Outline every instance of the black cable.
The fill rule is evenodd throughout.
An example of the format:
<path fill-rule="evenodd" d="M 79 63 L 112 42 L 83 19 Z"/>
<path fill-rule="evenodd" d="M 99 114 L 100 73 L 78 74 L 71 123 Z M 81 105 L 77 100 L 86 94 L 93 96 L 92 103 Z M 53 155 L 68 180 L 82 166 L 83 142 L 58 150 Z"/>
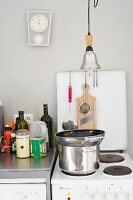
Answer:
<path fill-rule="evenodd" d="M 88 35 L 90 35 L 90 0 L 88 0 Z"/>
<path fill-rule="evenodd" d="M 90 35 L 90 0 L 88 0 L 88 35 Z M 94 0 L 94 7 L 96 8 L 99 2 L 99 0 Z"/>
<path fill-rule="evenodd" d="M 94 0 L 94 7 L 96 8 L 99 2 L 99 0 L 95 1 L 97 0 Z"/>

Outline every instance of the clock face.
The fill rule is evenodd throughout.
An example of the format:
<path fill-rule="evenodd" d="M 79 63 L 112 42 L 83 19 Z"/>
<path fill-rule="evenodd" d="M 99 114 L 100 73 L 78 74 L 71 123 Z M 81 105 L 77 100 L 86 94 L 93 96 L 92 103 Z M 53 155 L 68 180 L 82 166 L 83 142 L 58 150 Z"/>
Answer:
<path fill-rule="evenodd" d="M 41 33 L 45 31 L 46 29 L 47 31 L 48 25 L 48 19 L 45 15 L 39 14 L 34 15 L 32 18 L 31 16 L 30 23 L 30 27 L 34 32 Z"/>

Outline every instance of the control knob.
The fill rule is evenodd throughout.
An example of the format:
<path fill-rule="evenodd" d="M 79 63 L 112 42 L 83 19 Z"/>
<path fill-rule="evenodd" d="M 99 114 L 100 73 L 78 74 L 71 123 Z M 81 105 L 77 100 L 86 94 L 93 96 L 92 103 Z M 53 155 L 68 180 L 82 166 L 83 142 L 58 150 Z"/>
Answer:
<path fill-rule="evenodd" d="M 24 200 L 24 196 L 25 197 L 23 193 L 21 192 L 17 192 L 13 195 L 13 199 L 18 200 Z"/>
<path fill-rule="evenodd" d="M 82 195 L 81 199 L 84 200 L 91 200 L 91 197 L 89 193 L 87 192 L 83 194 Z"/>
<path fill-rule="evenodd" d="M 97 200 L 104 200 L 104 195 L 101 193 L 95 193 L 95 195 L 94 199 Z"/>
<path fill-rule="evenodd" d="M 133 200 L 133 193 L 129 193 L 129 200 Z"/>
<path fill-rule="evenodd" d="M 113 193 L 109 192 L 110 193 L 106 193 L 106 200 L 114 200 L 115 195 Z"/>
<path fill-rule="evenodd" d="M 117 200 L 126 200 L 126 194 L 124 193 L 118 193 L 117 196 Z"/>

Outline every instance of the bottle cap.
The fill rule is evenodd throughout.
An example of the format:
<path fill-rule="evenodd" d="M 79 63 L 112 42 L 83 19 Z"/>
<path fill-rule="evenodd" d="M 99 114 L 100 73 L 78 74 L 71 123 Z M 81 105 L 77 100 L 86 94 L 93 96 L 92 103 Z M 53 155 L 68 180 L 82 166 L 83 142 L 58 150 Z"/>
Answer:
<path fill-rule="evenodd" d="M 45 101 L 44 100 L 43 105 L 48 105 L 48 103 L 49 102 Z"/>
<path fill-rule="evenodd" d="M 12 130 L 11 126 L 10 128 L 9 126 L 10 125 L 5 125 L 5 130 Z"/>

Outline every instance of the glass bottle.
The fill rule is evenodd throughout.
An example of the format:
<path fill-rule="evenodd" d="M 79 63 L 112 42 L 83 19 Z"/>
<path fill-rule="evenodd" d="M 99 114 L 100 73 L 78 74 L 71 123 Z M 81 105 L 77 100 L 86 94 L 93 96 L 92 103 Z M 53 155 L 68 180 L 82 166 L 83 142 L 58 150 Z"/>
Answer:
<path fill-rule="evenodd" d="M 53 143 L 52 130 L 52 119 L 50 115 L 48 113 L 48 105 L 49 104 L 45 103 L 43 105 L 44 114 L 41 118 L 41 121 L 44 121 L 46 124 L 48 129 L 49 143 L 49 147 L 53 147 Z"/>
<path fill-rule="evenodd" d="M 11 153 L 14 153 L 15 151 L 15 145 L 16 137 L 15 133 L 11 133 L 11 140 L 10 144 L 11 148 Z"/>
<path fill-rule="evenodd" d="M 5 126 L 4 135 L 4 151 L 6 152 L 10 152 L 10 146 L 11 138 L 12 128 L 11 128 L 7 125 Z"/>
<path fill-rule="evenodd" d="M 19 117 L 16 118 L 16 119 L 14 132 L 16 132 L 18 127 Z"/>
<path fill-rule="evenodd" d="M 24 111 L 20 111 L 18 112 L 19 116 L 19 119 L 16 123 L 15 127 L 15 131 L 19 130 L 20 129 L 27 129 L 28 131 L 28 124 L 26 120 L 24 118 Z"/>

